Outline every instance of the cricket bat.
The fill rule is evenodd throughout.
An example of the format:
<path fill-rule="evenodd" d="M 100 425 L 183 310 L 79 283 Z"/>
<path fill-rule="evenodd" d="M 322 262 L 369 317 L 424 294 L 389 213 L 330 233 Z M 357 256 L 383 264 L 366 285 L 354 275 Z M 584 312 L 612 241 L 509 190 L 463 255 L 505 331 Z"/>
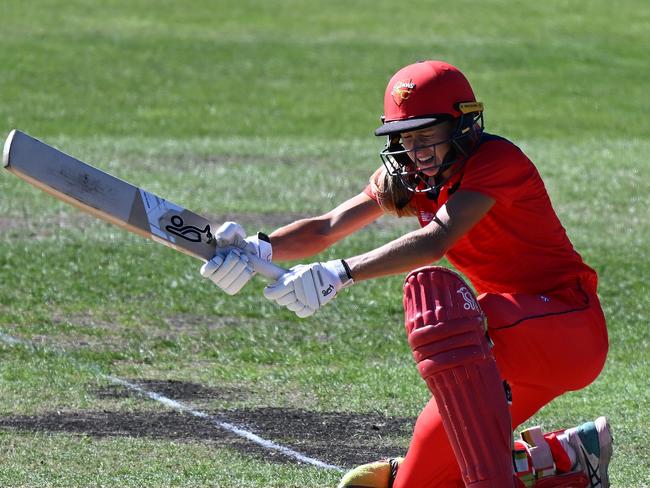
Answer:
<path fill-rule="evenodd" d="M 125 229 L 189 255 L 207 261 L 217 253 L 216 241 L 212 233 L 212 224 L 204 217 L 76 159 L 18 130 L 12 130 L 6 139 L 3 152 L 3 164 L 7 170 L 36 187 L 80 209 Z M 257 272 L 276 281 L 287 270 L 250 254 L 252 265 Z"/>

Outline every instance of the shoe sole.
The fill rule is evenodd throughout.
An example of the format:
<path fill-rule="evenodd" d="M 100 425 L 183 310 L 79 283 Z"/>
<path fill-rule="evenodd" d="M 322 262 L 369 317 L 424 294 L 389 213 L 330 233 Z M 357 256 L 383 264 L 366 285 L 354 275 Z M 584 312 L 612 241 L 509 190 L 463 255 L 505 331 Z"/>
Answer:
<path fill-rule="evenodd" d="M 601 416 L 594 421 L 598 434 L 600 449 L 600 457 L 599 457 L 601 480 L 601 484 L 603 488 L 607 488 L 610 486 L 608 474 L 608 466 L 613 453 L 613 437 L 611 433 L 611 429 L 607 417 Z"/>

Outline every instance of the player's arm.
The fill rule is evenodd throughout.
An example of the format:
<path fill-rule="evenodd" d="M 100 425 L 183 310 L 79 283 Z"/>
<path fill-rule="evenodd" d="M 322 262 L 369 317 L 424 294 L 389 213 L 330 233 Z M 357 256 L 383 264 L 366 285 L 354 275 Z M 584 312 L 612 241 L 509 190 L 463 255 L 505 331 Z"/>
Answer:
<path fill-rule="evenodd" d="M 328 212 L 320 216 L 298 220 L 274 231 L 270 236 L 274 258 L 280 261 L 305 258 L 321 252 L 342 239 L 371 223 L 384 213 L 377 203 L 364 193 L 360 193 Z"/>
<path fill-rule="evenodd" d="M 309 316 L 336 296 L 337 291 L 355 282 L 403 272 L 430 264 L 440 259 L 454 244 L 489 212 L 495 201 L 492 197 L 477 192 L 467 191 L 459 191 L 450 198 L 448 202 L 439 209 L 433 221 L 421 229 L 409 233 L 376 249 L 361 255 L 326 262 L 297 266 L 288 271 L 276 282 L 266 287 L 264 293 L 267 298 L 293 311 L 300 317 Z"/>
<path fill-rule="evenodd" d="M 481 193 L 472 191 L 459 191 L 451 197 L 447 203 L 440 208 L 432 222 L 426 226 L 401 237 L 367 253 L 345 259 L 356 282 L 387 275 L 402 273 L 437 261 L 490 210 L 495 201 L 493 198 Z"/>
<path fill-rule="evenodd" d="M 363 192 L 338 206 L 325 214 L 317 217 L 302 219 L 277 230 L 269 236 L 262 234 L 247 236 L 243 228 L 235 222 L 226 222 L 215 233 L 218 248 L 234 247 L 225 255 L 219 252 L 201 268 L 201 274 L 212 281 L 229 295 L 237 294 L 255 273 L 250 261 L 251 254 L 267 261 L 278 260 L 298 259 L 314 255 L 377 219 L 383 212 L 378 204 Z"/>

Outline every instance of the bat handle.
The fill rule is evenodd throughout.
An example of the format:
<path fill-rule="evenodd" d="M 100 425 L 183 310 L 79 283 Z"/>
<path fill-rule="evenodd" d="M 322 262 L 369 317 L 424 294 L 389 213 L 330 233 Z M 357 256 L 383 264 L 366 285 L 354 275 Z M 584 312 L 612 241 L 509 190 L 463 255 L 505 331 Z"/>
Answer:
<path fill-rule="evenodd" d="M 248 254 L 254 269 L 260 274 L 274 281 L 276 281 L 284 274 L 289 271 L 273 263 L 252 255 Z"/>
<path fill-rule="evenodd" d="M 288 270 L 250 253 L 246 253 L 255 271 L 260 274 L 271 280 L 276 281 L 284 274 L 288 271 Z M 217 247 L 217 253 L 225 257 L 232 249 L 241 249 L 231 246 L 227 246 L 225 247 Z"/>

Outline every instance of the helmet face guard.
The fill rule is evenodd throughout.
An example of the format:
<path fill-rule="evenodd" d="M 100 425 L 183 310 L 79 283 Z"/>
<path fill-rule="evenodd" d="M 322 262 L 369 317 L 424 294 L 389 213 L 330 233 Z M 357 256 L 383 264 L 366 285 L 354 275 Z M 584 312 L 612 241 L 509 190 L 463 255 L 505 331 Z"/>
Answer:
<path fill-rule="evenodd" d="M 402 144 L 400 133 L 389 134 L 386 146 L 380 153 L 381 160 L 389 175 L 398 178 L 406 188 L 415 193 L 438 192 L 445 183 L 462 168 L 465 162 L 476 147 L 483 131 L 483 121 L 482 104 L 472 103 L 471 108 L 479 111 L 471 112 L 465 112 L 457 119 L 457 124 L 449 138 L 429 145 L 417 146 L 407 150 Z M 426 167 L 426 171 L 437 170 L 432 176 L 425 174 L 416 164 L 418 151 L 426 154 L 428 159 L 442 161 L 439 165 Z M 446 154 L 438 156 L 437 152 L 442 144 L 449 144 L 451 147 Z M 443 173 L 453 166 L 455 171 L 443 178 Z M 433 124 L 428 124 L 419 128 L 426 128 Z"/>
<path fill-rule="evenodd" d="M 479 142 L 483 127 L 483 104 L 477 101 L 469 82 L 459 69 L 443 61 L 429 60 L 415 63 L 404 67 L 394 74 L 387 86 L 384 95 L 384 109 L 381 126 L 374 131 L 377 136 L 388 135 L 388 142 L 380 155 L 389 176 L 399 180 L 405 187 L 413 192 L 433 192 L 434 198 L 438 191 L 452 175 L 458 172 Z M 413 145 L 418 147 L 405 147 L 401 135 L 436 125 L 444 120 L 456 122 L 451 134 L 446 141 L 421 140 L 414 136 Z"/>

